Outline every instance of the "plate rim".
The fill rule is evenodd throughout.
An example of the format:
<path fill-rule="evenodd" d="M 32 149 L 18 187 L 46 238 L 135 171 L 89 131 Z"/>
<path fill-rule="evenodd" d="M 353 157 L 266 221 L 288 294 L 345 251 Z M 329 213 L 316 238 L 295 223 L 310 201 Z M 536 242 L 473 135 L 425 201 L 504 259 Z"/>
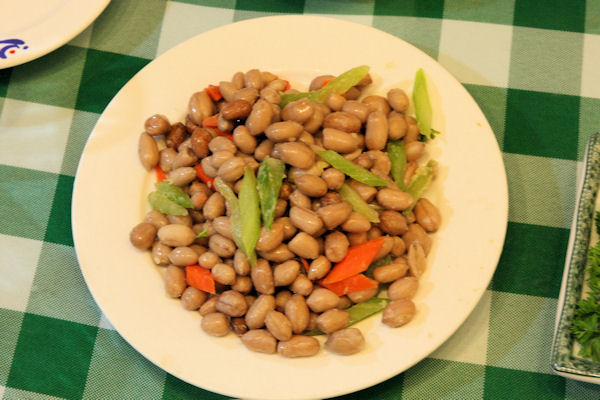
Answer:
<path fill-rule="evenodd" d="M 95 21 L 106 8 L 111 0 L 67 0 L 67 3 L 63 5 L 54 13 L 33 29 L 27 29 L 23 31 L 23 37 L 15 38 L 11 38 L 24 40 L 28 48 L 26 52 L 21 51 L 16 55 L 4 60 L 0 60 L 0 70 L 3 69 L 21 65 L 47 55 L 70 41 L 82 32 Z M 60 24 L 64 28 L 64 20 L 74 8 L 87 10 L 82 19 L 78 23 L 67 24 L 68 29 L 61 37 L 54 40 L 48 40 L 47 35 L 44 39 L 40 40 L 39 30 L 50 32 L 53 27 Z M 37 43 L 36 40 L 42 44 L 42 47 L 32 47 Z M 37 33 L 31 38 L 32 32 Z"/>
<path fill-rule="evenodd" d="M 500 185 L 503 193 L 503 207 L 501 211 L 503 223 L 497 253 L 493 257 L 495 261 L 493 268 L 490 268 L 486 286 L 489 284 L 497 267 L 504 244 L 508 222 L 508 183 L 504 163 L 499 145 L 488 122 L 479 105 L 461 83 L 437 61 L 421 50 L 403 39 L 371 26 L 358 23 L 339 18 L 313 15 L 279 15 L 248 19 L 221 26 L 188 39 L 165 52 L 160 57 L 164 56 L 178 48 L 184 46 L 198 37 L 210 32 L 228 28 L 233 25 L 252 24 L 259 23 L 263 20 L 284 19 L 318 19 L 357 26 L 385 35 L 408 46 L 428 59 L 445 73 L 457 86 L 464 96 L 473 103 L 482 117 L 485 125 L 494 138 L 495 155 L 499 156 L 497 160 L 502 170 Z M 484 288 L 467 310 L 465 316 L 443 340 L 420 359 L 416 360 L 401 371 L 393 371 L 386 375 L 382 374 L 379 379 L 365 386 L 355 387 L 350 390 L 338 391 L 327 395 L 334 396 L 348 393 L 363 389 L 379 383 L 399 374 L 408 369 L 429 355 L 445 342 L 461 327 L 480 301 L 485 292 Z M 115 96 L 107 106 L 96 123 L 83 151 L 82 158 L 94 133 L 104 114 L 123 90 L 140 74 L 146 69 L 151 67 L 151 62 L 136 74 Z M 76 223 L 74 219 L 75 215 L 76 201 L 75 203 L 79 172 L 82 162 L 78 166 L 74 185 L 72 209 L 72 225 L 74 240 L 76 235 Z M 144 357 L 162 369 L 167 370 L 137 348 L 134 344 L 117 329 L 118 333 Z M 91 288 L 82 265 L 82 273 L 95 301 L 99 305 L 96 297 Z M 225 393 L 212 387 L 201 386 L 202 388 L 227 395 L 232 393 Z M 187 380 L 171 371 L 167 372 L 185 381 Z M 112 324 L 110 317 L 105 315 L 108 320 Z M 194 385 L 198 384 L 189 382 Z"/>

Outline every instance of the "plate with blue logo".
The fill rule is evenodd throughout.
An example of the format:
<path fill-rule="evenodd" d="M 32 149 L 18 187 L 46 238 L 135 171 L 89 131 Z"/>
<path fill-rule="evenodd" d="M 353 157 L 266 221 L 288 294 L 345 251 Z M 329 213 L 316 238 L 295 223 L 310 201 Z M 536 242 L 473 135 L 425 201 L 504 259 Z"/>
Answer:
<path fill-rule="evenodd" d="M 68 42 L 80 33 L 95 20 L 106 7 L 111 0 L 47 0 L 43 1 L 33 0 L 2 0 L 0 32 L 0 69 L 16 66 L 38 58 L 49 53 Z"/>

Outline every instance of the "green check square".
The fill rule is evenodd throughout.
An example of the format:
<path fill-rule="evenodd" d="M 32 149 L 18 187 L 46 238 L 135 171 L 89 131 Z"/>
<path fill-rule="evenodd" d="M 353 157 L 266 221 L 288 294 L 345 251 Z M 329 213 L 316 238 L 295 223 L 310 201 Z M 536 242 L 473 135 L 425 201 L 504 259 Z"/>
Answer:
<path fill-rule="evenodd" d="M 566 382 L 566 393 L 565 398 L 571 400 L 586 400 L 593 399 L 598 397 L 599 389 L 597 384 L 590 383 L 574 380 L 569 378 Z"/>
<path fill-rule="evenodd" d="M 578 166 L 576 161 L 553 158 L 532 156 L 510 153 L 503 153 L 509 189 L 509 220 L 514 222 L 570 229 L 574 210 Z"/>
<path fill-rule="evenodd" d="M 89 368 L 87 381 L 82 399 L 155 399 L 160 398 L 165 380 L 165 372 L 140 355 L 115 331 L 99 328 Z"/>
<path fill-rule="evenodd" d="M 42 246 L 33 283 L 34 290 L 30 293 L 27 306 L 27 312 L 54 318 L 67 320 L 88 325 L 97 326 L 100 322 L 100 312 L 93 300 L 84 281 L 73 247 L 45 242 Z"/>
<path fill-rule="evenodd" d="M 64 153 L 61 169 L 61 174 L 66 175 L 75 176 L 85 145 L 100 115 L 95 113 L 87 113 L 89 112 L 75 110 L 72 119 L 67 142 Z"/>
<path fill-rule="evenodd" d="M 212 400 L 222 400 L 229 399 L 229 397 L 224 396 L 211 392 L 202 389 L 187 383 L 167 373 L 165 381 L 162 399 L 165 400 L 193 399 Z"/>
<path fill-rule="evenodd" d="M 78 47 L 65 45 L 38 60 L 21 65 L 13 71 L 7 93 L 7 97 L 20 100 L 68 108 L 73 108 L 76 102 L 77 90 L 85 61 L 86 50 Z"/>
<path fill-rule="evenodd" d="M 151 59 L 155 57 L 159 39 L 162 21 L 167 1 L 161 0 L 146 0 L 142 1 L 122 0 L 112 0 L 94 24 L 89 46 L 93 49 Z"/>
<path fill-rule="evenodd" d="M 2 333 L 0 336 L 0 385 L 4 386 L 6 384 L 10 368 L 13 358 L 14 351 L 16 347 L 24 314 L 16 311 L 0 308 L 0 332 Z"/>
<path fill-rule="evenodd" d="M 73 246 L 73 239 L 71 225 L 71 204 L 74 180 L 73 176 L 59 175 L 52 205 L 52 207 L 44 240 L 48 242 Z"/>
<path fill-rule="evenodd" d="M 600 1 L 596 0 L 588 0 L 586 9 L 585 30 L 586 33 L 595 34 L 600 34 Z"/>
<path fill-rule="evenodd" d="M 503 150 L 506 152 L 572 160 L 577 160 L 577 140 L 579 109 L 579 97 L 573 96 L 529 91 L 514 89 L 509 89 L 507 99 L 506 124 Z"/>
<path fill-rule="evenodd" d="M 51 173 L 15 167 L 0 165 L 0 204 L 3 204 L 0 208 L 0 233 L 40 240 L 44 238 L 47 224 L 52 204 L 52 198 L 49 194 L 54 193 L 58 179 L 58 175 Z"/>
<path fill-rule="evenodd" d="M 507 93 L 507 89 L 498 87 L 478 85 L 468 84 L 463 84 L 482 110 L 492 129 L 501 148 L 503 145 L 505 124 Z"/>
<path fill-rule="evenodd" d="M 399 374 L 381 383 L 353 393 L 329 399 L 330 400 L 362 400 L 366 399 L 373 400 L 392 400 L 401 399 L 403 388 L 404 374 Z"/>
<path fill-rule="evenodd" d="M 512 40 L 510 52 L 510 66 L 508 86 L 512 88 L 545 92 L 558 93 L 570 95 L 580 95 L 581 91 L 584 39 L 584 35 L 580 33 L 529 28 L 525 27 L 512 27 Z"/>
<path fill-rule="evenodd" d="M 7 385 L 13 388 L 46 394 L 69 399 L 81 399 L 85 385 L 97 331 L 96 327 L 30 314 L 26 314 L 23 321 L 9 376 L 7 380 Z"/>
<path fill-rule="evenodd" d="M 444 0 L 432 0 L 428 1 L 410 0 L 403 1 L 391 0 L 375 0 L 374 15 L 399 16 L 425 17 L 428 18 L 442 18 L 444 10 Z"/>
<path fill-rule="evenodd" d="M 520 0 L 515 2 L 514 17 L 514 25 L 521 26 L 526 26 L 544 29 L 569 31 L 578 32 L 584 32 L 585 24 L 585 1 L 577 1 L 547 0 L 542 3 L 536 0 Z"/>
<path fill-rule="evenodd" d="M 502 1 L 492 0 L 480 0 L 476 1 L 470 0 L 455 0 L 444 2 L 444 19 L 464 20 L 476 22 L 482 22 L 509 25 L 513 23 L 513 13 L 515 0 L 506 0 Z"/>
<path fill-rule="evenodd" d="M 151 60 L 141 58 L 89 49 L 87 55 L 80 86 L 76 105 L 76 109 L 100 114 L 120 89 L 141 69 Z"/>
<path fill-rule="evenodd" d="M 560 288 L 562 275 L 556 272 L 563 269 L 570 230 L 566 229 L 509 222 L 503 251 L 492 282 L 492 290 L 537 296 L 557 298 Z"/>
<path fill-rule="evenodd" d="M 409 16 L 386 16 L 374 15 L 372 25 L 376 28 L 384 31 L 410 43 L 426 53 L 433 58 L 437 59 L 440 43 L 442 19 L 426 18 L 420 18 Z"/>
<path fill-rule="evenodd" d="M 9 69 L 0 69 L 0 98 L 2 97 L 6 97 L 7 90 L 9 83 L 10 77 L 13 70 L 12 68 L 7 68 Z"/>
<path fill-rule="evenodd" d="M 265 0 L 261 1 L 251 0 L 237 0 L 235 6 L 236 10 L 258 11 L 259 12 L 273 13 L 300 14 L 304 12 L 304 0 L 290 0 L 286 1 L 272 0 Z"/>
<path fill-rule="evenodd" d="M 375 0 L 349 1 L 329 0 L 308 0 L 305 2 L 304 13 L 339 15 L 372 15 Z"/>
<path fill-rule="evenodd" d="M 600 132 L 600 99 L 582 97 L 580 104 L 579 129 L 578 160 L 583 160 L 587 143 L 590 137 L 595 133 Z"/>
<path fill-rule="evenodd" d="M 197 5 L 204 6 L 220 8 L 236 9 L 236 0 L 171 0 L 177 2 Z"/>
<path fill-rule="evenodd" d="M 547 374 L 537 373 L 487 366 L 485 374 L 485 387 L 483 399 L 500 399 L 541 400 L 564 399 L 565 389 L 565 378 L 559 376 L 554 374 Z"/>
<path fill-rule="evenodd" d="M 554 329 L 554 316 L 556 312 L 557 299 L 493 291 L 491 302 L 486 364 L 492 366 L 548 374 L 552 374 L 549 358 Z M 562 269 L 555 272 L 558 276 L 562 274 Z"/>
<path fill-rule="evenodd" d="M 484 385 L 485 367 L 481 365 L 427 358 L 405 372 L 402 396 L 402 400 L 439 399 L 453 400 L 456 399 L 481 399 Z"/>

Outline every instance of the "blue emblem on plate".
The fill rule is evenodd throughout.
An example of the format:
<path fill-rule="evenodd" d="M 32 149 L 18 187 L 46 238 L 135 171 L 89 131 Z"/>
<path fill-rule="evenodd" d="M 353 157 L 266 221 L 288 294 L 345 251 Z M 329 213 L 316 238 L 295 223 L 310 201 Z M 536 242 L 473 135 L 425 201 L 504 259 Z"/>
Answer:
<path fill-rule="evenodd" d="M 28 49 L 28 47 L 23 40 L 19 39 L 5 39 L 0 41 L 0 59 L 7 59 L 7 53 L 11 54 L 15 54 L 16 49 L 20 49 L 24 50 Z"/>

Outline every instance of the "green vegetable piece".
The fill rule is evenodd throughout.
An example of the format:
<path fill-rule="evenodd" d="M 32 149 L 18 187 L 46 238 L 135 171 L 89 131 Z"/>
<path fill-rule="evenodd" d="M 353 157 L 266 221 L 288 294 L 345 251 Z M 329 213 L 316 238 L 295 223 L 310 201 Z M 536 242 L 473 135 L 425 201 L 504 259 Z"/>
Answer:
<path fill-rule="evenodd" d="M 181 206 L 187 208 L 193 208 L 194 206 L 190 198 L 181 188 L 170 183 L 165 181 L 155 183 L 157 190 L 162 193 L 168 198 L 172 201 Z"/>
<path fill-rule="evenodd" d="M 414 201 L 412 205 L 407 209 L 403 211 L 403 215 L 409 215 L 416 203 L 419 198 L 423 196 L 423 195 L 430 185 L 434 177 L 437 164 L 434 160 L 430 160 L 426 165 L 418 168 L 417 169 L 406 191 L 408 193 L 412 196 Z"/>
<path fill-rule="evenodd" d="M 432 139 L 435 135 L 439 133 L 431 128 L 432 118 L 432 109 L 427 88 L 426 78 L 423 69 L 420 69 L 416 72 L 412 95 L 416 113 L 417 124 L 420 132 L 424 137 L 425 140 Z"/>
<path fill-rule="evenodd" d="M 343 199 L 351 205 L 354 211 L 363 215 L 372 223 L 379 223 L 380 221 L 378 216 L 378 212 L 362 199 L 358 193 L 350 186 L 345 183 L 339 188 L 338 192 Z"/>
<path fill-rule="evenodd" d="M 280 106 L 282 108 L 289 103 L 303 98 L 307 98 L 314 102 L 324 103 L 331 93 L 343 94 L 344 93 L 357 84 L 369 73 L 369 66 L 361 66 L 348 70 L 329 82 L 322 88 L 311 92 L 288 94 L 282 94 Z"/>
<path fill-rule="evenodd" d="M 214 181 L 214 185 L 218 192 L 224 197 L 230 208 L 230 222 L 232 231 L 232 235 L 237 247 L 243 250 L 242 239 L 242 221 L 239 201 L 232 189 L 218 176 Z"/>
<path fill-rule="evenodd" d="M 255 248 L 260 234 L 261 222 L 260 218 L 259 197 L 256 178 L 253 170 L 248 164 L 245 169 L 245 174 L 240 188 L 239 197 L 241 221 L 241 248 L 248 258 L 252 266 L 256 266 L 256 257 Z"/>
<path fill-rule="evenodd" d="M 370 316 L 379 312 L 383 310 L 391 300 L 386 298 L 378 297 L 374 297 L 368 300 L 354 305 L 347 309 L 350 314 L 350 318 L 347 327 L 365 319 Z"/>
<path fill-rule="evenodd" d="M 346 328 L 351 326 L 383 310 L 391 300 L 386 298 L 378 297 L 374 297 L 370 299 L 360 303 L 355 304 L 345 310 L 350 314 L 349 321 Z M 303 334 L 311 336 L 324 334 L 325 333 L 317 329 L 306 331 Z"/>
<path fill-rule="evenodd" d="M 316 153 L 320 156 L 327 162 L 335 168 L 354 179 L 362 183 L 372 186 L 388 186 L 389 182 L 382 178 L 372 173 L 366 169 L 346 159 L 338 153 L 331 150 L 327 150 Z"/>
<path fill-rule="evenodd" d="M 196 235 L 196 238 L 201 238 L 206 237 L 209 229 L 208 230 L 208 226 L 207 228 L 203 229 L 200 233 Z"/>
<path fill-rule="evenodd" d="M 263 225 L 269 230 L 274 219 L 276 205 L 279 197 L 279 193 L 285 173 L 285 164 L 281 161 L 267 156 L 262 161 L 258 170 L 257 178 L 258 184 L 258 192 L 260 200 L 260 207 L 262 214 Z"/>
<path fill-rule="evenodd" d="M 368 268 L 364 273 L 367 277 L 372 278 L 373 278 L 373 271 L 377 268 L 381 266 L 383 266 L 391 264 L 393 260 L 390 254 L 389 254 L 384 257 L 370 264 Z"/>
<path fill-rule="evenodd" d="M 394 180 L 396 184 L 401 190 L 405 190 L 404 177 L 405 170 L 407 165 L 406 152 L 404 142 L 398 140 L 396 141 L 390 141 L 387 146 L 387 153 L 391 163 L 391 175 Z"/>
<path fill-rule="evenodd" d="M 178 216 L 184 216 L 189 214 L 186 208 L 176 203 L 170 199 L 162 192 L 155 191 L 148 194 L 148 200 L 150 205 L 153 209 L 161 212 L 164 214 Z"/>

